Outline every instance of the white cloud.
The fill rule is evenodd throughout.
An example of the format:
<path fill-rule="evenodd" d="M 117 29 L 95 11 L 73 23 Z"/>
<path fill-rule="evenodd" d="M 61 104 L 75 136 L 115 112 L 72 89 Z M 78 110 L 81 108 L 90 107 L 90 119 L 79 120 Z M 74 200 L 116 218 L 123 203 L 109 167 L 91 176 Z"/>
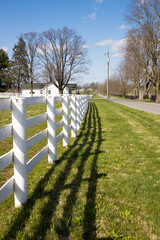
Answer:
<path fill-rule="evenodd" d="M 120 57 L 120 58 L 124 57 L 124 54 L 126 54 L 122 52 L 118 52 L 114 54 L 111 56 L 115 58 Z"/>
<path fill-rule="evenodd" d="M 125 25 L 121 25 L 119 28 L 120 30 L 127 29 L 129 27 Z"/>
<path fill-rule="evenodd" d="M 116 40 L 108 39 L 95 43 L 95 46 L 113 46 L 115 44 Z"/>
<path fill-rule="evenodd" d="M 103 3 L 103 0 L 94 0 L 93 3 L 93 7 L 95 10 L 99 10 L 98 9 L 97 5 L 99 5 Z"/>
<path fill-rule="evenodd" d="M 93 12 L 93 13 L 85 17 L 82 18 L 84 19 L 96 19 L 96 12 Z"/>
<path fill-rule="evenodd" d="M 100 3 L 100 4 L 104 1 L 102 0 L 96 0 L 96 3 Z"/>
<path fill-rule="evenodd" d="M 83 44 L 82 49 L 87 49 L 91 47 L 88 45 L 84 45 Z"/>
<path fill-rule="evenodd" d="M 99 4 L 99 5 L 103 3 L 103 0 L 94 0 L 93 7 L 94 10 L 92 11 L 95 11 L 87 16 L 83 17 L 83 20 L 90 19 L 95 20 L 96 18 L 96 11 L 98 11 L 98 9 L 97 5 Z"/>
<path fill-rule="evenodd" d="M 44 55 L 44 53 L 45 51 L 51 53 L 52 51 L 52 45 L 49 43 L 45 44 L 43 44 L 38 47 L 37 49 L 37 53 L 42 54 L 40 55 Z M 58 48 L 59 48 L 58 44 L 57 47 Z"/>
<path fill-rule="evenodd" d="M 124 47 L 126 43 L 127 38 L 126 38 L 119 40 L 115 41 L 115 42 L 111 47 L 111 51 L 115 52 L 123 50 L 121 49 L 124 48 Z"/>
<path fill-rule="evenodd" d="M 98 42 L 93 45 L 98 46 L 104 46 L 102 47 L 106 46 L 110 47 L 110 51 L 116 53 L 112 55 L 114 56 L 112 57 L 122 57 L 124 56 L 123 49 L 125 46 L 127 39 L 128 38 L 123 38 L 125 39 L 118 40 L 108 39 Z"/>
<path fill-rule="evenodd" d="M 5 46 L 1 47 L 0 49 L 3 49 L 6 53 L 8 50 L 8 48 Z"/>
<path fill-rule="evenodd" d="M 125 39 L 117 40 L 108 39 L 95 43 L 95 46 L 110 46 L 112 52 L 116 52 L 123 48 L 125 45 L 127 38 L 123 38 Z"/>

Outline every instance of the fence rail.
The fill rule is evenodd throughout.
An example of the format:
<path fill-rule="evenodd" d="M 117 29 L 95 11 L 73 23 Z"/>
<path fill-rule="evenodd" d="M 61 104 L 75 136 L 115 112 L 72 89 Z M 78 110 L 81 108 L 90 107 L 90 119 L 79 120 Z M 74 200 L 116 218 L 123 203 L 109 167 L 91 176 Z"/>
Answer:
<path fill-rule="evenodd" d="M 12 136 L 13 136 L 13 149 L 7 153 L 0 157 L 0 172 L 12 163 L 14 164 L 14 174 L 0 189 L 0 205 L 14 190 L 15 207 L 19 207 L 27 202 L 27 175 L 48 153 L 48 162 L 53 163 L 57 158 L 57 150 L 56 145 L 58 141 L 63 138 L 63 146 L 68 146 L 69 142 L 69 132 L 71 129 L 71 137 L 76 137 L 76 136 L 85 113 L 88 107 L 88 101 L 89 97 L 86 95 L 72 95 L 72 96 L 38 97 L 23 98 L 15 97 L 10 98 L 6 99 L 0 99 L 0 111 L 7 110 L 12 110 L 12 123 L 0 128 L 0 141 Z M 43 114 L 27 119 L 26 116 L 26 106 L 38 104 L 42 104 L 43 103 L 47 104 L 47 112 Z M 27 163 L 27 150 L 46 137 L 47 137 L 49 143 L 38 153 L 31 159 Z M 41 132 L 38 133 L 27 140 L 26 137 L 26 133 L 27 129 L 35 126 L 40 123 L 47 121 L 47 128 Z M 62 102 L 62 108 L 56 109 L 56 102 Z M 58 115 L 62 115 L 62 120 L 56 123 L 56 116 L 60 116 Z M 61 126 L 64 129 L 56 136 L 56 132 Z M 70 126 L 69 123 L 70 119 L 71 121 Z"/>

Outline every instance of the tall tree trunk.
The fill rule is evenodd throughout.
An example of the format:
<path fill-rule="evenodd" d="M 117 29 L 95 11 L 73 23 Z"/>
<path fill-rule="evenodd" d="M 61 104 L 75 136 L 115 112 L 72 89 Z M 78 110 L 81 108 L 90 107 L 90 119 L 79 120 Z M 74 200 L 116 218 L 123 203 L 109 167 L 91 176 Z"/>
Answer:
<path fill-rule="evenodd" d="M 18 88 L 17 86 L 18 90 L 18 94 L 20 91 L 20 83 L 18 81 Z"/>
<path fill-rule="evenodd" d="M 33 76 L 32 69 L 30 69 L 30 88 L 31 96 L 33 96 Z"/>
<path fill-rule="evenodd" d="M 156 84 L 156 102 L 160 102 L 160 98 L 159 87 L 160 83 L 159 85 L 159 81 L 157 81 Z"/>
<path fill-rule="evenodd" d="M 147 90 L 147 77 L 145 77 L 144 86 L 144 96 L 147 96 L 148 95 Z"/>
<path fill-rule="evenodd" d="M 154 86 L 154 101 L 156 101 L 156 86 L 154 84 L 153 88 Z"/>
<path fill-rule="evenodd" d="M 62 95 L 63 95 L 63 89 L 59 89 L 59 94 Z"/>

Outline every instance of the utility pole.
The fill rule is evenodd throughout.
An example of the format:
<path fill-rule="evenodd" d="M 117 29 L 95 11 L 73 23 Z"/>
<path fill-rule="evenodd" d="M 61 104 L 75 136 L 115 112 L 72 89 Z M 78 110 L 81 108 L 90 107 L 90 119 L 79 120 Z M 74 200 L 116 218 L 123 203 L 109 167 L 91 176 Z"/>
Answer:
<path fill-rule="evenodd" d="M 109 52 L 107 52 L 107 101 L 109 101 L 109 90 L 108 86 L 109 82 Z"/>

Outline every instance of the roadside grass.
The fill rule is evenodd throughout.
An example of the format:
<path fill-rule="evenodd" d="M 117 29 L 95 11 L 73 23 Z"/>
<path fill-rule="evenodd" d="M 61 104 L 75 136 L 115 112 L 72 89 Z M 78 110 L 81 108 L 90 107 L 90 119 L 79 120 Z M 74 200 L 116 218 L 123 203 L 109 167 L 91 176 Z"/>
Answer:
<path fill-rule="evenodd" d="M 142 99 L 144 100 L 139 100 L 139 101 L 151 103 L 160 104 L 160 102 L 157 102 L 152 100 L 146 99 Z"/>
<path fill-rule="evenodd" d="M 137 100 L 135 101 L 146 102 L 151 103 L 160 104 L 160 103 L 152 100 L 146 99 L 137 99 L 139 98 L 135 99 L 125 97 L 115 96 L 114 95 L 110 97 L 126 100 L 130 101 L 134 101 Z"/>
<path fill-rule="evenodd" d="M 95 94 L 93 98 L 97 99 L 101 99 L 101 97 L 97 95 L 96 96 Z"/>
<path fill-rule="evenodd" d="M 160 117 L 155 115 L 132 109 L 115 103 L 102 100 L 91 99 L 89 107 L 78 135 L 75 139 L 70 139 L 70 146 L 67 148 L 62 147 L 62 140 L 58 144 L 58 160 L 53 164 L 47 164 L 47 157 L 42 160 L 28 175 L 28 201 L 26 205 L 18 209 L 14 209 L 13 194 L 0 205 L 0 239 L 55 239 L 59 240 L 63 239 L 73 239 L 77 240 L 82 239 L 112 240 L 117 239 L 129 240 L 130 239 L 145 240 L 149 239 L 156 240 L 160 239 L 160 206 L 159 202 L 160 196 Z M 27 108 L 27 117 L 40 114 L 46 111 L 44 104 L 39 107 L 35 106 Z M 43 147 L 46 144 L 45 139 L 27 153 L 28 159 Z M 27 138 L 46 128 L 46 122 L 34 129 L 27 130 Z M 0 124 L 3 124 L 3 119 L 6 125 L 11 119 L 8 112 L 0 116 Z M 11 139 L 7 139 L 5 143 L 1 143 L 0 148 L 2 152 L 11 145 Z M 7 174 L 10 170 L 6 168 L 3 180 L 0 177 L 0 185 L 7 178 Z"/>
<path fill-rule="evenodd" d="M 136 99 L 134 99 L 128 98 L 119 96 L 115 96 L 113 95 L 110 97 L 121 99 L 131 101 Z M 138 100 L 137 98 L 136 100 Z"/>

